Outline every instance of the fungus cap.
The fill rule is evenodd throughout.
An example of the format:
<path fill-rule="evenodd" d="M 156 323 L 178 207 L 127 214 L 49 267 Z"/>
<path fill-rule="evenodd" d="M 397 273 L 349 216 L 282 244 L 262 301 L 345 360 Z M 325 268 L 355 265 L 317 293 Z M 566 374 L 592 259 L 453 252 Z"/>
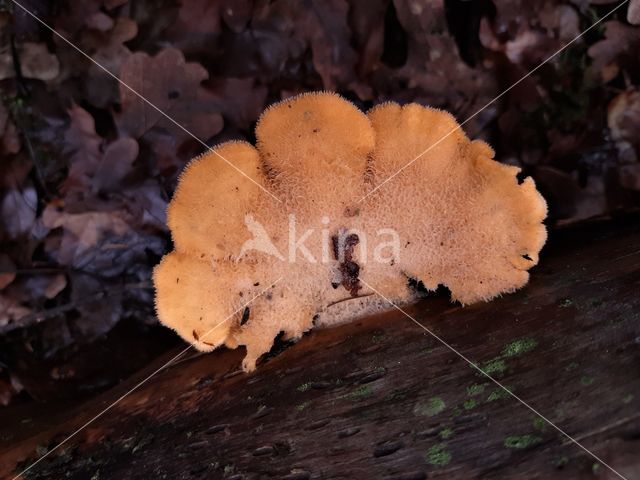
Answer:
<path fill-rule="evenodd" d="M 191 161 L 180 176 L 178 186 L 168 208 L 167 221 L 177 250 L 194 255 L 203 255 L 207 257 L 222 258 L 234 255 L 241 244 L 250 237 L 244 226 L 244 218 L 255 198 L 262 194 L 257 185 L 263 184 L 262 168 L 258 151 L 250 143 L 233 141 L 224 143 Z M 226 161 L 232 162 L 236 169 L 227 164 Z"/>
<path fill-rule="evenodd" d="M 469 140 L 451 114 L 419 105 L 381 104 L 365 114 L 336 94 L 319 92 L 291 98 L 269 108 L 261 117 L 256 128 L 257 148 L 245 142 L 224 143 L 187 166 L 169 208 L 168 220 L 176 250 L 166 256 L 154 272 L 158 319 L 203 351 L 224 344 L 230 347 L 246 346 L 245 370 L 251 370 L 280 333 L 293 340 L 317 324 L 336 324 L 382 309 L 387 305 L 367 287 L 368 284 L 399 305 L 415 300 L 415 293 L 408 285 L 409 279 L 422 281 L 429 290 L 445 284 L 454 298 L 464 304 L 489 299 L 524 286 L 529 278 L 528 270 L 537 263 L 545 239 L 546 204 L 531 178 L 518 182 L 518 168 L 495 162 L 493 149 L 483 141 Z M 398 246 L 389 261 L 376 261 L 364 247 L 379 238 L 380 231 L 395 233 Z M 283 203 L 275 205 L 248 177 L 278 195 Z M 350 247 L 337 247 L 336 238 L 351 238 Z M 221 156 L 239 168 L 245 176 L 226 165 Z M 295 243 L 292 256 L 292 215 Z"/>

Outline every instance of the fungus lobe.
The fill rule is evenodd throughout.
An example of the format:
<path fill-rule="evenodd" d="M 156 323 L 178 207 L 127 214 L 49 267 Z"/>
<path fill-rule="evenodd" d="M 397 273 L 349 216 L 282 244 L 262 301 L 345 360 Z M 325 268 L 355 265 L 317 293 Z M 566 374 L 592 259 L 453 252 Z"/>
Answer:
<path fill-rule="evenodd" d="M 257 146 L 244 142 L 226 142 L 192 161 L 184 171 L 167 213 L 175 250 L 165 256 L 155 270 L 156 308 L 160 320 L 200 350 L 209 351 L 223 344 L 231 348 L 247 346 L 243 368 L 249 372 L 282 331 L 285 339 L 296 339 L 315 324 L 328 325 L 348 321 L 390 306 L 368 286 L 400 305 L 412 301 L 416 294 L 409 280 L 434 290 L 441 284 L 449 288 L 453 299 L 466 305 L 523 287 L 546 239 L 546 204 L 530 177 L 518 183 L 519 168 L 498 163 L 490 146 L 481 141 L 468 139 L 451 114 L 421 105 L 380 104 L 365 114 L 337 94 L 318 92 L 292 97 L 266 109 L 256 126 Z M 233 163 L 245 176 L 230 168 L 219 156 Z M 272 192 L 281 202 L 264 193 L 260 187 Z"/>

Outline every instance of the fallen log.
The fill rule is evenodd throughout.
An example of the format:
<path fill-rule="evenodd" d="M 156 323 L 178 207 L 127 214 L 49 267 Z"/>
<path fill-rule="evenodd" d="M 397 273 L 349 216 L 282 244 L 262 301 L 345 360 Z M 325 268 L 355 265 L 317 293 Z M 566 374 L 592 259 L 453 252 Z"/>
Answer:
<path fill-rule="evenodd" d="M 407 308 L 406 312 L 450 346 L 446 346 L 397 310 L 332 329 L 314 331 L 294 345 L 282 344 L 249 375 L 240 372 L 241 351 L 220 350 L 204 356 L 191 351 L 138 388 L 24 474 L 23 478 L 116 479 L 169 478 L 284 479 L 565 478 L 618 478 L 606 464 L 628 479 L 640 478 L 640 223 L 636 217 L 554 232 L 528 287 L 488 303 L 462 308 L 439 294 Z M 18 409 L 0 414 L 0 475 L 11 479 L 177 354 L 174 350 L 113 389 L 85 403 L 68 408 L 42 405 L 38 414 Z M 470 366 L 462 355 L 498 381 L 507 391 Z M 568 436 L 596 455 L 597 459 L 575 444 Z"/>

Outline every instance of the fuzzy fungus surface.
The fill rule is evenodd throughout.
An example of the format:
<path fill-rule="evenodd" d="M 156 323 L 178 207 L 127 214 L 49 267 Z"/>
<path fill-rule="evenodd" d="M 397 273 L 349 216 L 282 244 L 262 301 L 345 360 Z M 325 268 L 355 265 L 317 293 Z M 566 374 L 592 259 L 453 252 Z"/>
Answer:
<path fill-rule="evenodd" d="M 257 146 L 244 142 L 228 142 L 193 160 L 184 171 L 167 212 L 175 247 L 155 269 L 156 307 L 160 321 L 203 352 L 222 346 L 247 348 L 242 368 L 253 371 L 259 357 L 268 351 L 279 334 L 294 340 L 315 325 L 329 325 L 354 319 L 390 306 L 367 285 L 398 304 L 414 301 L 416 293 L 408 283 L 421 280 L 427 289 L 448 286 L 454 300 L 468 305 L 523 287 L 547 237 L 543 221 L 548 210 L 531 177 L 518 182 L 519 168 L 498 163 L 490 146 L 482 141 L 468 139 L 451 114 L 415 104 L 384 103 L 365 114 L 337 94 L 321 92 L 292 97 L 265 110 L 256 127 Z M 223 156 L 245 173 L 244 177 L 219 158 Z M 262 192 L 259 185 L 274 193 L 281 203 Z M 412 165 L 395 174 L 420 154 Z"/>

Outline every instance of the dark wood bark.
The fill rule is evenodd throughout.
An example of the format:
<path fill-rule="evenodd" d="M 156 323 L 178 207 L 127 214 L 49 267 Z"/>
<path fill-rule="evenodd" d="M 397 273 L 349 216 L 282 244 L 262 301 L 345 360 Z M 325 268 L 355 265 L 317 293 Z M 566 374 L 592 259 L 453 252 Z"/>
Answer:
<path fill-rule="evenodd" d="M 397 311 L 329 330 L 315 331 L 297 343 L 263 360 L 253 375 L 238 372 L 242 352 L 224 350 L 184 359 L 154 377 L 26 474 L 26 478 L 116 479 L 181 478 L 393 479 L 464 478 L 616 478 L 612 472 Z M 526 289 L 485 304 L 462 308 L 441 297 L 428 298 L 407 309 L 417 320 L 511 389 L 516 395 L 629 479 L 640 477 L 640 230 L 637 217 L 622 222 L 602 224 L 554 234 Z M 172 352 L 114 389 L 82 405 L 66 409 L 61 406 L 41 406 L 39 412 L 24 408 L 2 413 L 0 475 L 7 476 L 30 463 L 178 352 Z"/>

